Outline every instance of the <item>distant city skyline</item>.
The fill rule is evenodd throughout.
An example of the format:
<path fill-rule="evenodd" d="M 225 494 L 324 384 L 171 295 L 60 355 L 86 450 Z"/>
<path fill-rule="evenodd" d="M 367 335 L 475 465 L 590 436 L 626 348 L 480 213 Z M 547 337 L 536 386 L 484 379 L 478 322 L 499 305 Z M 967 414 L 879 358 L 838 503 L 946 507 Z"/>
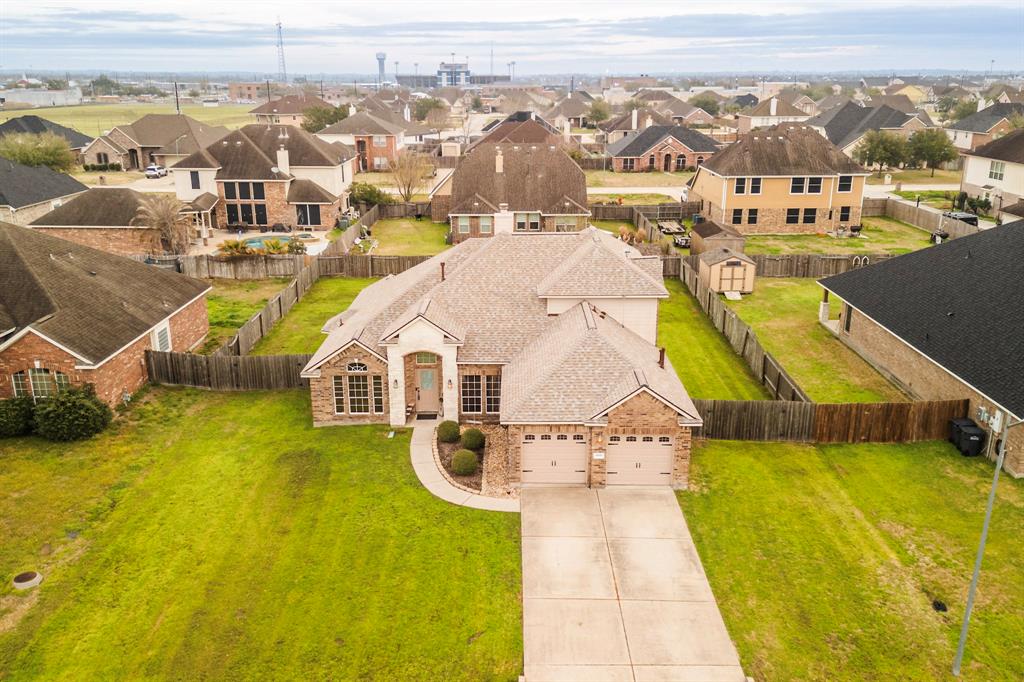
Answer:
<path fill-rule="evenodd" d="M 493 73 L 506 74 L 508 62 L 515 61 L 516 75 L 632 73 L 903 71 L 926 70 L 1024 72 L 1024 3 L 1019 0 L 984 0 L 980 3 L 908 0 L 736 2 L 560 2 L 440 2 L 427 5 L 405 1 L 365 3 L 292 2 L 285 5 L 255 0 L 240 3 L 179 0 L 153 8 L 117 0 L 91 0 L 87 3 L 45 0 L 35 4 L 4 3 L 0 8 L 0 70 L 77 70 L 276 73 L 275 25 L 281 12 L 289 74 L 376 74 L 376 51 L 387 52 L 387 74 L 393 74 L 396 60 L 400 73 L 433 73 L 440 61 L 467 59 L 474 73 L 491 73 L 490 53 L 493 45 Z"/>

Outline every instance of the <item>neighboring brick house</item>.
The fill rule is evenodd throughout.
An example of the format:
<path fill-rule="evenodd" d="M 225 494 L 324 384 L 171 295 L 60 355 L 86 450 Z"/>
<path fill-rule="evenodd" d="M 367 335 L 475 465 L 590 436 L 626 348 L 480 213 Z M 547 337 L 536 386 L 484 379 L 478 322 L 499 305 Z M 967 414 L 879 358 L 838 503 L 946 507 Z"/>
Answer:
<path fill-rule="evenodd" d="M 809 96 L 795 89 L 784 89 L 778 93 L 777 97 L 781 101 L 791 105 L 809 116 L 813 116 L 819 113 L 817 103 Z"/>
<path fill-rule="evenodd" d="M 653 104 L 656 111 L 663 116 L 670 119 L 675 125 L 696 126 L 711 126 L 714 122 L 714 116 L 703 109 L 674 97 Z"/>
<path fill-rule="evenodd" d="M 455 170 L 435 188 L 431 198 L 448 197 L 448 216 L 453 244 L 472 237 L 486 237 L 507 232 L 576 232 L 588 227 L 590 212 L 588 208 L 585 175 L 579 167 L 564 151 L 553 145 L 483 144 L 462 159 Z"/>
<path fill-rule="evenodd" d="M 689 183 L 688 200 L 700 202 L 701 211 L 710 221 L 730 226 L 742 234 L 820 233 L 847 226 L 860 224 L 864 184 L 869 173 L 808 125 L 783 124 L 771 128 L 748 133 L 701 165 Z"/>
<path fill-rule="evenodd" d="M 490 239 L 470 239 L 398 275 L 386 278 L 363 290 L 347 310 L 325 323 L 327 337 L 301 373 L 310 383 L 313 422 L 316 426 L 370 422 L 404 426 L 409 419 L 436 417 L 464 422 L 500 424 L 508 471 L 516 484 L 604 485 L 687 485 L 692 430 L 702 422 L 676 373 L 657 344 L 658 302 L 668 297 L 658 256 L 645 257 L 608 234 L 592 228 L 575 234 L 499 234 Z"/>
<path fill-rule="evenodd" d="M 801 122 L 811 118 L 809 114 L 776 97 L 772 97 L 761 101 L 749 111 L 738 114 L 736 118 L 737 122 L 737 130 L 741 135 L 756 129 L 769 127 L 784 123 Z"/>
<path fill-rule="evenodd" d="M 92 383 L 102 401 L 115 406 L 146 384 L 145 349 L 188 351 L 201 344 L 208 331 L 205 295 L 211 289 L 207 283 L 45 234 L 41 232 L 0 222 L 0 399 L 16 396 L 48 397 L 64 386 Z"/>
<path fill-rule="evenodd" d="M 25 133 L 32 134 L 52 133 L 64 138 L 68 143 L 69 148 L 77 154 L 81 154 L 82 150 L 94 139 L 73 129 L 58 124 L 36 115 L 22 115 L 10 119 L 0 124 L 0 137 L 9 134 Z"/>
<path fill-rule="evenodd" d="M 220 126 L 211 126 L 182 114 L 147 114 L 131 124 L 117 126 L 88 144 L 82 151 L 83 164 L 106 164 L 119 163 L 123 170 L 142 169 L 151 164 L 155 164 L 170 167 L 196 151 L 220 139 L 229 132 L 227 128 Z"/>
<path fill-rule="evenodd" d="M 560 129 L 565 123 L 571 128 L 583 128 L 587 124 L 592 101 L 570 92 L 567 97 L 555 105 L 545 116 L 556 127 Z"/>
<path fill-rule="evenodd" d="M 72 198 L 31 222 L 29 226 L 34 231 L 67 240 L 105 252 L 122 256 L 148 255 L 164 253 L 159 230 L 137 224 L 137 216 L 148 195 L 128 188 L 120 187 L 94 187 Z"/>
<path fill-rule="evenodd" d="M 624 172 L 660 171 L 665 172 L 680 171 L 693 169 L 707 161 L 718 151 L 718 146 L 713 139 L 695 130 L 681 126 L 652 126 L 636 134 L 623 138 L 607 147 L 607 153 L 611 158 L 613 172 Z"/>
<path fill-rule="evenodd" d="M 287 125 L 250 124 L 231 133 L 223 139 L 185 159 L 171 170 L 178 198 L 185 202 L 200 203 L 196 208 L 211 214 L 212 225 L 228 228 L 240 224 L 261 228 L 281 225 L 320 230 L 332 229 L 340 214 L 348 210 L 348 189 L 354 177 L 354 152 L 343 144 L 327 142 L 302 129 Z"/>
<path fill-rule="evenodd" d="M 25 225 L 88 189 L 85 185 L 68 175 L 54 171 L 45 166 L 33 167 L 23 165 L 0 157 L 0 220 L 14 224 Z"/>
<path fill-rule="evenodd" d="M 380 172 L 387 171 L 396 160 L 399 153 L 406 145 L 403 127 L 399 125 L 366 112 L 357 112 L 319 131 L 316 136 L 322 140 L 332 143 L 337 142 L 353 149 L 356 157 L 356 167 L 359 172 L 375 171 Z"/>
<path fill-rule="evenodd" d="M 839 338 L 909 394 L 921 399 L 970 399 L 969 416 L 990 432 L 986 451 L 992 458 L 1000 427 L 1010 425 L 1004 468 L 1017 478 L 1024 475 L 1024 371 L 1024 347 L 1020 341 L 1024 323 L 1024 270 L 1020 254 L 1024 253 L 1024 221 L 1017 221 L 818 281 L 825 290 L 819 317 Z M 838 322 L 828 320 L 830 292 L 843 304 Z"/>
<path fill-rule="evenodd" d="M 257 124 L 280 124 L 298 127 L 302 125 L 305 119 L 305 113 L 308 109 L 316 107 L 323 108 L 333 108 L 333 105 L 314 95 L 299 93 L 301 94 L 288 95 L 266 102 L 256 107 L 248 112 L 254 116 Z"/>
<path fill-rule="evenodd" d="M 977 112 L 949 125 L 946 131 L 955 146 L 962 151 L 971 151 L 988 143 L 1011 130 L 1010 119 L 1015 116 L 1024 116 L 1024 103 L 997 103 L 982 109 Z M 983 100 L 978 103 L 983 104 Z"/>
<path fill-rule="evenodd" d="M 989 199 L 992 205 L 992 213 L 997 216 L 1004 206 L 1011 206 L 1024 198 L 1024 129 L 1017 129 L 971 151 L 963 152 L 964 165 L 961 180 L 961 190 L 971 196 Z"/>
<path fill-rule="evenodd" d="M 867 107 L 861 106 L 851 101 L 839 107 L 835 107 L 805 121 L 805 125 L 812 127 L 852 158 L 866 133 L 870 131 L 881 131 L 909 138 L 914 132 L 935 126 L 925 112 L 906 113 L 886 105 Z"/>
<path fill-rule="evenodd" d="M 671 118 L 659 113 L 652 108 L 644 108 L 640 109 L 634 109 L 598 124 L 598 128 L 601 132 L 598 137 L 600 141 L 610 145 L 625 137 L 635 134 L 653 125 L 665 126 L 673 124 Z"/>

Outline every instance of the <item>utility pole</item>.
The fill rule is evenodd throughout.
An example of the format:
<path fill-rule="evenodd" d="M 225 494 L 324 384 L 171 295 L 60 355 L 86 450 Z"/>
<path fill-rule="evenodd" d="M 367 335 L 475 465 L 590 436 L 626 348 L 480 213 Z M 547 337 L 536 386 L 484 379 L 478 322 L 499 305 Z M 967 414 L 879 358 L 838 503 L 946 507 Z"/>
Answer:
<path fill-rule="evenodd" d="M 174 89 L 175 99 L 176 111 L 180 116 L 181 112 L 178 89 L 178 83 L 174 80 Z"/>
<path fill-rule="evenodd" d="M 266 82 L 266 86 L 267 100 L 268 102 L 271 101 L 271 86 L 269 78 Z"/>
<path fill-rule="evenodd" d="M 320 95 L 321 99 L 324 99 L 324 82 L 322 77 L 320 80 Z"/>
<path fill-rule="evenodd" d="M 489 75 L 493 77 L 494 73 L 494 52 L 493 47 L 494 45 L 492 40 L 490 47 L 490 58 Z"/>
<path fill-rule="evenodd" d="M 952 668 L 953 676 L 959 677 L 968 633 L 969 624 L 974 602 L 977 587 L 993 509 L 997 486 L 1005 456 L 1006 445 L 1010 427 L 1022 424 L 1024 420 L 1017 420 L 1011 425 L 1011 417 L 1007 412 L 1003 417 L 994 475 L 992 485 L 989 493 L 983 525 L 963 620 L 957 650 Z"/>

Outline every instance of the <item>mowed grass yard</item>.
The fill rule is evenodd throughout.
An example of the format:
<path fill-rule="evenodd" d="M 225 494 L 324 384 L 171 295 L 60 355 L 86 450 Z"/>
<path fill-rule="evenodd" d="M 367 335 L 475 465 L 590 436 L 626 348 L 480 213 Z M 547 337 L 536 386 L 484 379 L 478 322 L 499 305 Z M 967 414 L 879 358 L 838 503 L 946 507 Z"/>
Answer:
<path fill-rule="evenodd" d="M 745 252 L 751 254 L 797 254 L 816 253 L 820 254 L 875 253 L 901 254 L 925 248 L 930 245 L 930 233 L 907 223 L 886 217 L 863 217 L 862 237 L 836 238 L 824 234 L 747 236 Z"/>
<path fill-rule="evenodd" d="M 662 171 L 636 173 L 616 172 L 602 170 L 585 170 L 587 187 L 652 187 L 656 186 L 681 187 L 693 176 L 693 172 L 678 172 L 666 173 Z"/>
<path fill-rule="evenodd" d="M 758 680 L 953 680 L 951 668 L 992 475 L 992 463 L 982 458 L 964 458 L 945 442 L 811 446 L 799 444 L 712 441 L 694 450 L 689 491 L 677 493 L 704 567 L 746 673 Z M 1001 477 L 961 680 L 1021 680 L 1024 670 L 1024 481 Z M 932 609 L 936 599 L 949 607 L 945 613 Z"/>
<path fill-rule="evenodd" d="M 172 102 L 156 104 L 139 103 L 93 104 L 75 106 L 38 108 L 0 112 L 0 122 L 23 115 L 36 115 L 95 137 L 118 125 L 131 123 L 147 114 L 172 114 L 177 112 Z M 181 106 L 181 113 L 208 124 L 237 128 L 256 121 L 249 112 L 257 104 L 222 104 L 216 107 L 205 107 L 201 105 L 187 104 Z"/>
<path fill-rule="evenodd" d="M 691 397 L 704 399 L 745 400 L 768 399 L 768 394 L 752 374 L 742 358 L 734 352 L 724 337 L 716 330 L 683 283 L 675 279 L 667 278 L 665 284 L 671 298 L 659 302 L 658 343 L 665 347 L 669 359 Z"/>
<path fill-rule="evenodd" d="M 448 223 L 433 223 L 428 216 L 421 220 L 413 218 L 395 218 L 378 220 L 372 227 L 372 238 L 377 240 L 379 244 L 371 254 L 404 256 L 415 255 L 434 255 L 450 247 L 444 240 L 449 228 Z"/>
<path fill-rule="evenodd" d="M 455 506 L 433 497 L 417 480 L 409 461 L 409 431 L 401 430 L 388 439 L 389 427 L 377 425 L 312 429 L 307 391 L 232 393 L 160 388 L 134 404 L 126 418 L 95 439 L 68 445 L 27 438 L 0 441 L 0 678 L 5 679 L 163 679 L 516 680 L 522 666 L 519 515 L 483 512 Z M 25 569 L 40 569 L 46 580 L 34 591 L 14 593 L 10 577 Z"/>
<path fill-rule="evenodd" d="M 198 351 L 203 354 L 212 353 L 227 342 L 243 324 L 264 307 L 268 301 L 285 287 L 290 280 L 286 278 L 273 278 L 264 280 L 241 280 L 219 279 L 209 280 L 213 288 L 207 295 L 206 300 L 210 330 L 204 343 Z"/>
<path fill-rule="evenodd" d="M 901 171 L 887 171 L 891 174 L 893 183 L 922 184 L 959 184 L 961 180 L 961 171 L 936 169 L 933 177 L 931 169 L 910 169 Z M 886 171 L 880 175 L 875 171 L 867 179 L 867 184 L 885 184 Z"/>
<path fill-rule="evenodd" d="M 657 193 L 612 193 L 608 194 L 596 193 L 587 194 L 589 203 L 594 204 L 618 204 L 621 198 L 621 205 L 650 205 L 668 203 L 678 203 L 678 200 L 673 198 L 669 195 Z"/>
<path fill-rule="evenodd" d="M 724 301 L 752 328 L 765 348 L 776 357 L 786 370 L 815 402 L 879 402 L 908 400 L 902 392 L 818 322 L 818 305 L 822 297 L 822 289 L 813 278 L 758 278 L 753 294 L 745 296 L 741 301 Z M 834 317 L 838 316 L 839 303 L 833 299 L 831 306 Z"/>
<path fill-rule="evenodd" d="M 357 278 L 325 277 L 318 280 L 310 289 L 252 350 L 251 355 L 310 354 L 315 352 L 326 336 L 320 331 L 324 323 L 331 317 L 345 310 L 362 289 L 376 280 Z"/>

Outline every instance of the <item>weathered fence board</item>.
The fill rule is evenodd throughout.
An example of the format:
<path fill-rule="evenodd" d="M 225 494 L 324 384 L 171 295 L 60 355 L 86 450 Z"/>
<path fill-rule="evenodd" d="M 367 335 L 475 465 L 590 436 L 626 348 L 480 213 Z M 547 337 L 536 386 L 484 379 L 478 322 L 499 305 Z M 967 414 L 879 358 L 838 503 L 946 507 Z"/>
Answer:
<path fill-rule="evenodd" d="M 186 353 L 166 352 L 147 350 L 145 356 L 149 380 L 153 383 L 190 386 L 218 390 L 265 390 L 295 388 L 308 388 L 308 381 L 300 377 L 301 370 L 312 355 L 232 356 L 213 355 L 207 356 Z"/>
<path fill-rule="evenodd" d="M 815 407 L 813 403 L 787 401 L 740 401 L 718 400 L 695 400 L 694 404 L 705 423 L 699 433 L 702 437 L 715 439 L 810 442 L 813 438 Z"/>
<path fill-rule="evenodd" d="M 317 263 L 318 271 L 320 276 L 371 277 L 381 277 L 393 274 L 398 274 L 431 258 L 430 256 L 389 256 L 349 254 L 339 256 L 318 258 Z"/>
<path fill-rule="evenodd" d="M 178 256 L 180 271 L 184 274 L 192 277 L 206 279 L 216 278 L 246 280 L 265 279 L 275 277 L 293 277 L 305 266 L 307 257 L 302 255 L 260 255 L 231 258 L 222 258 L 210 255 Z"/>

